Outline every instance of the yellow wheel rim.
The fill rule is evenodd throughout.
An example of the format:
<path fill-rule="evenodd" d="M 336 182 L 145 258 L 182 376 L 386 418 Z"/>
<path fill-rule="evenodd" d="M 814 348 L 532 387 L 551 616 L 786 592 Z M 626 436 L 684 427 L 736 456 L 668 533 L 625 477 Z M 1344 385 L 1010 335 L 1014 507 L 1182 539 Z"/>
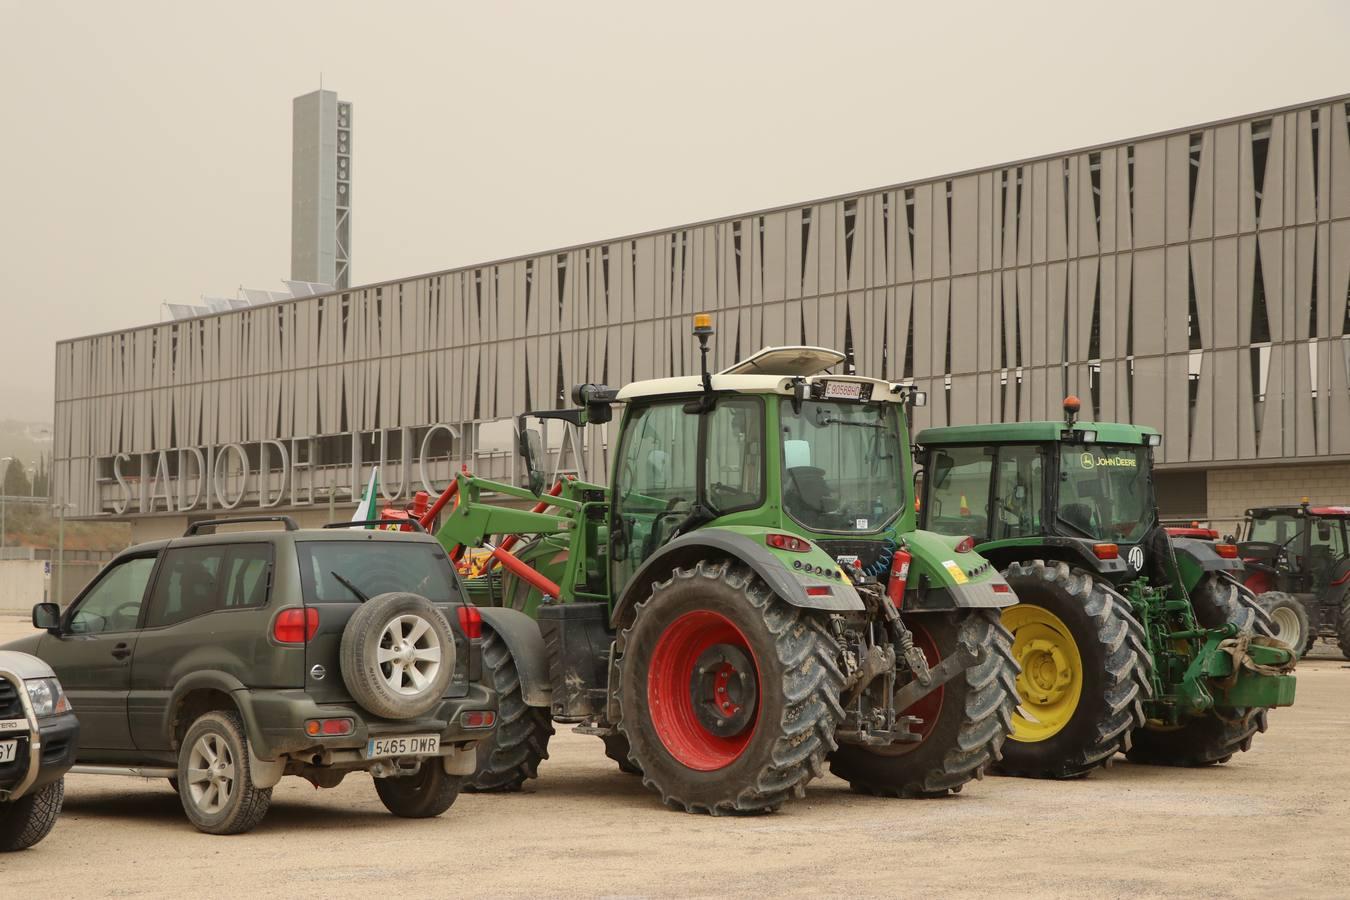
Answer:
<path fill-rule="evenodd" d="M 1014 715 L 1012 740 L 1025 742 L 1039 742 L 1051 738 L 1067 725 L 1078 707 L 1082 690 L 1083 668 L 1079 651 L 1069 629 L 1061 619 L 1046 609 L 1029 603 L 1022 602 L 1003 611 L 1002 620 L 1014 637 L 1012 651 L 1022 670 L 1016 681 L 1019 694 L 1019 706 Z"/>

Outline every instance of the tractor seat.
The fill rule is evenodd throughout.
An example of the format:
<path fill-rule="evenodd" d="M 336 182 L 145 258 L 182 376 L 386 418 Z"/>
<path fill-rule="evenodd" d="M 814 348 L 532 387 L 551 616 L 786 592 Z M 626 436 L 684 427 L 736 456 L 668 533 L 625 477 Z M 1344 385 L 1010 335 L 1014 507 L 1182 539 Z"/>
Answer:
<path fill-rule="evenodd" d="M 1060 515 L 1064 520 L 1090 534 L 1094 532 L 1092 521 L 1093 515 L 1091 507 L 1085 503 L 1073 503 L 1064 505 Z"/>

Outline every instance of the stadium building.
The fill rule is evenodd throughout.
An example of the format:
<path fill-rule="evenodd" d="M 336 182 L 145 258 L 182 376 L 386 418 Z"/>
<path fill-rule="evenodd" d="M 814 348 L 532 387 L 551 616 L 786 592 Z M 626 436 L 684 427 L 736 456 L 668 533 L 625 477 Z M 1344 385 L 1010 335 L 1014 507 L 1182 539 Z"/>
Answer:
<path fill-rule="evenodd" d="M 181 533 L 188 521 L 226 511 L 290 513 L 309 523 L 344 516 L 378 464 L 381 494 L 401 503 L 416 489 L 438 489 L 463 465 L 493 477 L 514 477 L 512 417 L 525 410 L 561 406 L 574 381 L 622 382 L 697 371 L 690 314 L 714 312 L 719 367 L 763 345 L 805 343 L 852 350 L 860 371 L 916 383 L 930 394 L 914 426 L 1057 417 L 1066 392 L 1083 397 L 1084 417 L 1149 424 L 1163 431 L 1158 495 L 1165 517 L 1228 525 L 1249 505 L 1298 500 L 1350 503 L 1350 100 L 1346 96 L 1013 163 L 350 289 L 62 341 L 57 345 L 54 494 L 76 516 L 130 520 L 136 540 Z M 604 437 L 554 433 L 563 464 L 603 478 Z"/>

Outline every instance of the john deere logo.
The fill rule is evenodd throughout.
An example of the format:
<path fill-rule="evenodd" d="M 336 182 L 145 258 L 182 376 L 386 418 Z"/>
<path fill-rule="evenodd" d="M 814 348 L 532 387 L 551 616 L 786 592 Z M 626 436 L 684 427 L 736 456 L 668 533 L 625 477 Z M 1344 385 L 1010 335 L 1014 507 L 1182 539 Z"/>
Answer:
<path fill-rule="evenodd" d="M 1095 458 L 1091 452 L 1085 452 L 1081 454 L 1081 464 L 1084 469 L 1090 470 L 1095 467 Z"/>
<path fill-rule="evenodd" d="M 1127 558 L 1130 567 L 1136 572 L 1142 569 L 1144 562 L 1144 553 L 1141 546 L 1136 545 L 1130 549 Z"/>

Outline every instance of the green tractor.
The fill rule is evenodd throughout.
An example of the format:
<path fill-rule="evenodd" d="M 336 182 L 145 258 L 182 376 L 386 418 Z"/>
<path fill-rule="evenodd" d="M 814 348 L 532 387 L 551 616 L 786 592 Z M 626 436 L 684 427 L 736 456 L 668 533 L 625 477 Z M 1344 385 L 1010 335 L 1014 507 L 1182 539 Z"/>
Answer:
<path fill-rule="evenodd" d="M 1123 751 L 1132 762 L 1192 766 L 1225 762 L 1266 728 L 1267 710 L 1293 702 L 1295 682 L 1291 649 L 1271 638 L 1271 619 L 1234 577 L 1242 569 L 1235 546 L 1169 536 L 1159 522 L 1152 485 L 1153 450 L 1162 439 L 1152 428 L 1112 423 L 1077 423 L 1078 399 L 1065 399 L 1066 420 L 931 428 L 917 435 L 924 482 L 922 525 L 945 534 L 974 536 L 977 550 L 1001 570 L 1020 600 L 1002 619 L 1014 636 L 1013 653 L 1020 665 L 1018 710 L 999 770 L 1007 774 L 1059 778 L 1082 775 Z"/>
<path fill-rule="evenodd" d="M 844 361 L 842 353 L 813 347 L 769 348 L 715 375 L 706 366 L 710 321 L 701 315 L 694 321 L 703 359 L 702 374 L 633 383 L 620 390 L 585 384 L 572 390 L 577 408 L 526 415 L 600 427 L 622 406 L 609 486 L 561 479 L 548 495 L 540 435 L 521 416 L 520 444 L 531 486 L 527 489 L 461 474 L 423 521 L 454 499 L 436 533 L 453 557 L 484 547 L 501 567 L 465 582 L 478 603 L 513 606 L 537 620 L 536 634 L 484 626 L 484 661 L 501 697 L 501 725 L 482 752 L 473 790 L 514 790 L 536 773 L 556 721 L 603 738 L 607 754 L 676 809 L 717 814 L 775 811 L 828 767 L 859 791 L 886 796 L 935 796 L 957 791 L 996 761 L 1012 724 L 1016 671 L 999 611 L 1016 600 L 1004 579 L 965 541 L 917 531 L 905 405 L 923 400 L 909 387 L 850 374 L 824 374 Z M 489 501 L 498 497 L 537 502 L 528 510 Z"/>

